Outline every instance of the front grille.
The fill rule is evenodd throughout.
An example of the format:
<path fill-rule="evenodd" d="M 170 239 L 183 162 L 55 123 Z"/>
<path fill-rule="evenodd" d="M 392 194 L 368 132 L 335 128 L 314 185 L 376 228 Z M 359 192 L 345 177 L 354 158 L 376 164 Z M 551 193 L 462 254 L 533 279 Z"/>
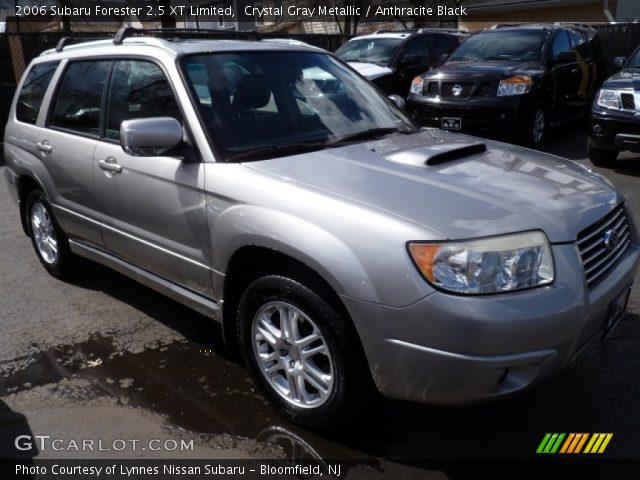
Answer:
<path fill-rule="evenodd" d="M 620 205 L 610 213 L 602 219 L 584 230 L 578 235 L 577 244 L 581 257 L 588 285 L 591 286 L 601 279 L 615 264 L 627 248 L 631 242 L 629 224 L 624 208 Z M 605 242 L 606 233 L 614 231 L 612 244 L 607 246 Z"/>
<path fill-rule="evenodd" d="M 622 105 L 622 109 L 629 110 L 635 110 L 635 108 L 634 95 L 630 93 L 622 93 L 620 96 Z"/>
<path fill-rule="evenodd" d="M 438 83 L 436 82 L 429 82 L 427 88 L 427 95 L 430 96 L 434 96 L 434 97 L 438 95 Z"/>
<path fill-rule="evenodd" d="M 469 97 L 472 91 L 474 86 L 473 82 L 442 82 L 441 87 L 441 93 L 442 97 L 459 98 L 465 98 Z M 460 92 L 456 95 L 454 95 L 454 91 Z"/>
<path fill-rule="evenodd" d="M 491 87 L 491 83 L 487 82 L 483 82 L 478 86 L 474 95 L 488 97 L 493 95 L 494 91 Z"/>

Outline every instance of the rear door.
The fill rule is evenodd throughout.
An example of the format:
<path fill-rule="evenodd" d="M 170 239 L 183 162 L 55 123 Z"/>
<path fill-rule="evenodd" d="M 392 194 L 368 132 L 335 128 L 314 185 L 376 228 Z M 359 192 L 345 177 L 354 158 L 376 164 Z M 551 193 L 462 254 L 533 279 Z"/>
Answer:
<path fill-rule="evenodd" d="M 204 192 L 204 165 L 197 161 L 186 162 L 177 157 L 165 155 L 149 156 L 133 156 L 124 152 L 119 142 L 121 121 L 135 118 L 172 117 L 182 122 L 182 116 L 170 83 L 159 65 L 149 60 L 137 59 L 115 59 L 105 102 L 105 121 L 103 137 L 97 144 L 94 157 L 95 190 L 101 214 L 102 230 L 105 247 L 117 256 L 161 277 L 205 295 L 211 295 L 211 273 L 207 251 L 209 242 L 205 213 L 206 203 Z M 105 162 L 118 165 L 122 168 L 119 173 L 103 169 Z"/>
<path fill-rule="evenodd" d="M 99 226 L 99 215 L 93 189 L 93 155 L 99 136 L 101 101 L 111 63 L 111 61 L 93 60 L 67 62 L 56 90 L 44 128 L 40 130 L 37 147 L 55 187 L 55 192 L 50 199 L 58 220 L 65 231 L 70 237 L 98 245 L 102 244 Z"/>

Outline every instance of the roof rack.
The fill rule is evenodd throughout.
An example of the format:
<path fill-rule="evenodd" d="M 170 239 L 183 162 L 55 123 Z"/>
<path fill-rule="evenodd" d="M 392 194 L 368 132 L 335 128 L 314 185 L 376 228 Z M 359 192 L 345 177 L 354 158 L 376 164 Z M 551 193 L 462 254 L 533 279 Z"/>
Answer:
<path fill-rule="evenodd" d="M 381 29 L 376 31 L 375 30 L 375 34 L 392 33 L 408 33 L 412 34 L 418 32 L 418 29 L 400 29 L 396 30 L 390 29 Z"/>
<path fill-rule="evenodd" d="M 149 34 L 162 36 L 163 35 L 180 34 L 175 37 L 193 38 L 204 37 L 232 37 L 236 39 L 257 40 L 262 40 L 261 35 L 255 31 L 236 31 L 208 29 L 161 28 L 149 29 L 140 29 L 128 26 L 119 29 L 113 38 L 113 42 L 116 46 L 122 44 L 125 39 L 131 37 Z"/>
<path fill-rule="evenodd" d="M 467 33 L 454 28 L 438 27 L 427 27 L 419 29 L 417 33 L 437 32 L 448 33 L 453 33 L 462 34 Z"/>
<path fill-rule="evenodd" d="M 98 36 L 94 37 L 73 37 L 67 36 L 69 37 L 62 37 L 56 45 L 55 50 L 58 53 L 62 51 L 65 47 L 70 45 L 73 43 L 80 43 L 99 40 L 107 40 L 108 37 L 101 36 L 103 37 Z"/>

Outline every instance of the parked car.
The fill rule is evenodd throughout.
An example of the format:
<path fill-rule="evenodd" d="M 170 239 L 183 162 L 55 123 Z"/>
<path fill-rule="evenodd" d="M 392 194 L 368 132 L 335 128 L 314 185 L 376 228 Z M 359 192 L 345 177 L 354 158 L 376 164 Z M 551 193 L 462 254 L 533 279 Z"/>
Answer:
<path fill-rule="evenodd" d="M 64 276 L 80 256 L 110 267 L 220 322 L 227 346 L 240 351 L 260 388 L 282 414 L 295 422 L 319 429 L 343 424 L 365 408 L 376 389 L 389 397 L 441 404 L 461 404 L 487 400 L 521 391 L 559 372 L 594 338 L 613 329 L 624 311 L 640 258 L 637 229 L 623 197 L 607 180 L 577 163 L 525 149 L 434 129 L 422 130 L 375 87 L 330 53 L 304 46 L 245 40 L 161 40 L 126 28 L 112 41 L 87 42 L 44 52 L 30 64 L 14 98 L 5 137 L 5 176 L 38 259 L 51 275 Z"/>
<path fill-rule="evenodd" d="M 555 25 L 529 25 L 499 28 L 480 32 L 472 36 L 453 53 L 444 65 L 419 76 L 413 81 L 406 108 L 420 123 L 451 130 L 471 132 L 487 136 L 504 136 L 518 139 L 530 145 L 536 146 L 542 143 L 549 127 L 569 122 L 587 114 L 590 102 L 599 85 L 602 68 L 602 56 L 599 38 L 594 30 L 585 26 Z"/>
<path fill-rule="evenodd" d="M 620 151 L 640 152 L 640 87 L 640 45 L 633 53 L 628 61 L 623 57 L 614 58 L 614 64 L 620 71 L 605 81 L 593 102 L 588 123 L 588 156 L 595 165 L 609 165 L 615 161 Z"/>
<path fill-rule="evenodd" d="M 416 75 L 442 64 L 446 58 L 468 35 L 457 30 L 445 29 L 420 29 L 418 30 L 392 31 L 383 30 L 375 34 L 356 37 L 348 41 L 335 52 L 337 56 L 348 63 L 361 74 L 389 95 L 398 95 L 405 99 L 408 94 L 411 83 Z"/>

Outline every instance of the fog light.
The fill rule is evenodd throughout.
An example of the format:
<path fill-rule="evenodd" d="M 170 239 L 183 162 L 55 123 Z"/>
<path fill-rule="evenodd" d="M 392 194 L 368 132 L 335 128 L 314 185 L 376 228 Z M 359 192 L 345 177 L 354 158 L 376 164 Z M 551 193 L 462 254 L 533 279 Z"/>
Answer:
<path fill-rule="evenodd" d="M 594 133 L 598 134 L 602 134 L 604 129 L 602 125 L 600 124 L 595 124 L 593 127 L 593 129 Z"/>

